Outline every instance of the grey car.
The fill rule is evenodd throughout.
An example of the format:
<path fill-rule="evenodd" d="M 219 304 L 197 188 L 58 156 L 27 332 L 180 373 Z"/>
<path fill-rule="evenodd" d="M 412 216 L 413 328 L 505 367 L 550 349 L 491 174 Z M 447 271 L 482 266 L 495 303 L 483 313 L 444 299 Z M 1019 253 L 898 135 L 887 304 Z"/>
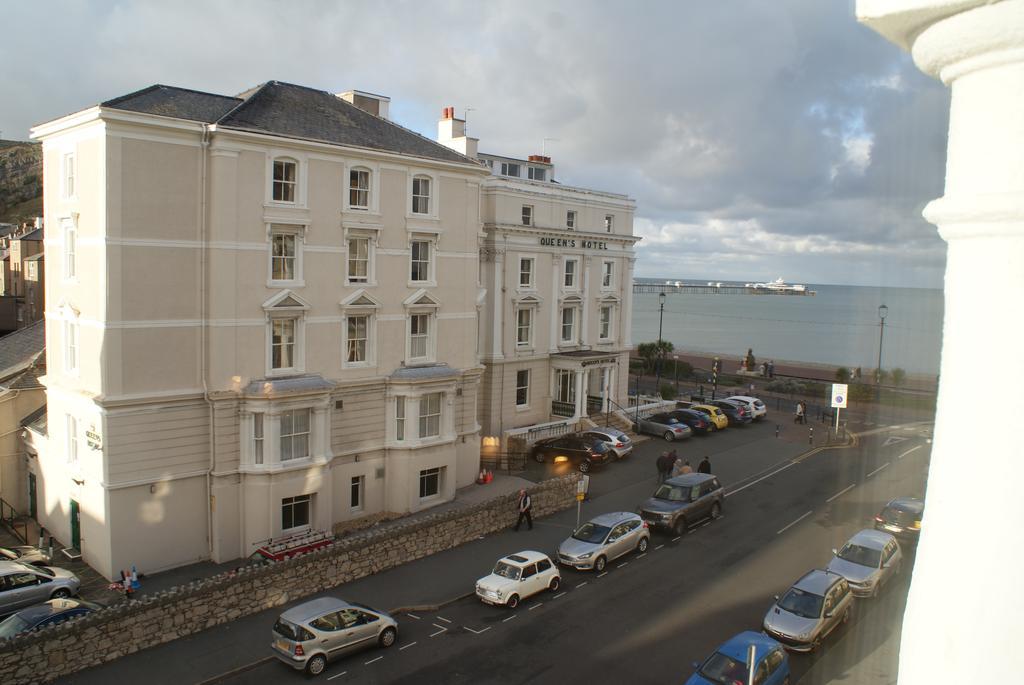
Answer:
<path fill-rule="evenodd" d="M 35 547 L 27 546 L 0 547 L 0 560 L 5 560 L 16 561 L 27 564 L 38 565 L 49 565 L 51 562 L 50 556 L 45 552 Z"/>
<path fill-rule="evenodd" d="M 582 525 L 567 539 L 559 546 L 557 557 L 559 563 L 581 569 L 592 569 L 600 573 L 605 569 L 607 563 L 631 551 L 635 550 L 640 553 L 646 552 L 649 545 L 650 533 L 648 526 L 637 514 L 625 512 L 615 512 L 601 515 Z"/>
<path fill-rule="evenodd" d="M 305 670 L 308 675 L 316 676 L 324 671 L 329 661 L 360 648 L 376 645 L 387 648 L 393 645 L 397 638 L 397 622 L 387 613 L 363 605 L 329 597 L 323 597 L 300 604 L 282 613 L 272 628 L 272 652 L 282 662 L 297 670 Z"/>
<path fill-rule="evenodd" d="M 34 566 L 13 561 L 0 561 L 0 615 L 7 615 L 22 608 L 57 598 L 66 598 L 77 594 L 81 582 L 72 572 L 59 568 Z"/>
<path fill-rule="evenodd" d="M 776 601 L 764 617 L 763 626 L 766 633 L 792 651 L 807 652 L 816 650 L 824 639 L 837 627 L 848 622 L 851 616 L 854 599 L 847 581 L 841 575 L 824 570 L 815 569 L 804 575 L 781 597 L 775 596 Z"/>
<path fill-rule="evenodd" d="M 902 571 L 902 553 L 895 537 L 887 533 L 870 529 L 865 529 L 856 534 L 839 550 L 833 550 L 834 557 L 827 567 L 829 571 L 838 573 L 847 579 L 855 596 L 864 597 L 875 597 L 886 583 Z"/>
<path fill-rule="evenodd" d="M 598 427 L 585 431 L 581 433 L 582 437 L 593 438 L 604 442 L 607 446 L 616 456 L 620 460 L 632 452 L 633 448 L 633 443 L 629 436 L 624 432 L 616 428 L 608 426 L 598 426 Z"/>
<path fill-rule="evenodd" d="M 699 473 L 690 473 L 671 478 L 660 485 L 652 497 L 645 501 L 639 508 L 639 515 L 651 526 L 672 531 L 677 535 L 683 535 L 690 524 L 705 518 L 715 519 L 721 514 L 724 496 L 724 491 L 718 479 L 711 474 Z"/>
<path fill-rule="evenodd" d="M 661 436 L 667 441 L 673 441 L 688 438 L 693 434 L 690 427 L 665 411 L 646 417 L 638 417 L 635 422 L 635 427 L 638 433 Z"/>

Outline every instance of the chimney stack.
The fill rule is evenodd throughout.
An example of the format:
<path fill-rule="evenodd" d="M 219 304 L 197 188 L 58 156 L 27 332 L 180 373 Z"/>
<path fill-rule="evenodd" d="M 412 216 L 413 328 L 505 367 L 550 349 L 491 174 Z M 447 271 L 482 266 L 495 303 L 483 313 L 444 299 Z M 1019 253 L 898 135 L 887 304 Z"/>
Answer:
<path fill-rule="evenodd" d="M 478 139 L 466 136 L 466 121 L 455 117 L 455 106 L 447 106 L 442 109 L 442 114 L 438 124 L 438 142 L 466 156 L 476 159 Z"/>

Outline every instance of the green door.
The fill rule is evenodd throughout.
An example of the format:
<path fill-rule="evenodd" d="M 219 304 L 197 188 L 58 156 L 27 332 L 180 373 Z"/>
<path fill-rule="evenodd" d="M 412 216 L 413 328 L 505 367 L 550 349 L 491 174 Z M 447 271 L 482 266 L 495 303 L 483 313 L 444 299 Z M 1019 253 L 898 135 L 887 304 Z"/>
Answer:
<path fill-rule="evenodd" d="M 36 477 L 34 473 L 28 473 L 28 486 L 29 516 L 34 519 L 37 517 L 37 506 L 36 483 Z"/>
<path fill-rule="evenodd" d="M 80 520 L 79 503 L 74 500 L 70 500 L 71 545 L 75 549 L 80 549 Z"/>

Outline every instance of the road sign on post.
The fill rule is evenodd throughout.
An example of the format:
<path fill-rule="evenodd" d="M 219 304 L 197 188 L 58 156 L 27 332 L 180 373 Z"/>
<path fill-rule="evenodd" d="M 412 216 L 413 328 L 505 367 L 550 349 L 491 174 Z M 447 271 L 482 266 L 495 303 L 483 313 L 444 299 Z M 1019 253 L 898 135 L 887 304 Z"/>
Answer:
<path fill-rule="evenodd" d="M 840 408 L 847 408 L 847 392 L 848 388 L 847 384 L 842 384 L 836 383 L 832 385 L 832 398 L 831 405 L 835 410 L 835 427 L 837 435 L 839 428 L 839 420 Z"/>

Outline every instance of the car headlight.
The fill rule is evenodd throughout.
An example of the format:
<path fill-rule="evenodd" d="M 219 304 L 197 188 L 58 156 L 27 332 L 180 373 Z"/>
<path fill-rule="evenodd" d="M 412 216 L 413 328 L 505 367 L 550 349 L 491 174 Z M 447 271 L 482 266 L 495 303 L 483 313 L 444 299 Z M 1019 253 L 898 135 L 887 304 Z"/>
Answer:
<path fill-rule="evenodd" d="M 593 556 L 593 552 L 587 552 L 589 553 L 582 554 L 578 556 L 578 559 L 588 559 L 592 557 Z"/>
<path fill-rule="evenodd" d="M 503 593 L 502 592 L 501 590 L 497 590 L 496 593 L 497 598 L 501 598 Z"/>

